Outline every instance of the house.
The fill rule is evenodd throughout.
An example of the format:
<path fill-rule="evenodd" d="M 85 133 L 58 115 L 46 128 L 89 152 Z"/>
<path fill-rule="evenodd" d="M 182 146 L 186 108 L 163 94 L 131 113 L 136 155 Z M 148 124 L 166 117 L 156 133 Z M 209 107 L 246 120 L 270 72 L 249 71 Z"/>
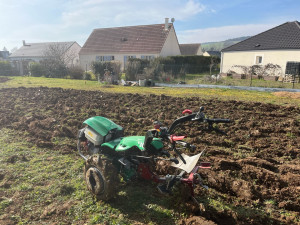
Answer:
<path fill-rule="evenodd" d="M 3 50 L 4 51 L 0 51 L 0 61 L 7 61 L 9 58 L 9 51 Z"/>
<path fill-rule="evenodd" d="M 259 65 L 263 66 L 271 64 L 275 65 L 279 65 L 279 73 L 276 75 L 281 75 L 285 74 L 287 62 L 300 62 L 300 25 L 298 21 L 293 22 L 287 22 L 261 33 L 251 37 L 245 40 L 233 45 L 226 48 L 221 51 L 221 58 L 220 73 L 226 73 L 231 70 L 234 71 L 235 66 L 245 66 L 247 67 L 255 65 Z"/>
<path fill-rule="evenodd" d="M 63 55 L 65 63 L 69 67 L 76 66 L 74 65 L 79 65 L 79 52 L 81 47 L 78 43 L 74 41 L 70 42 L 55 42 L 33 43 L 27 43 L 23 40 L 23 46 L 10 55 L 10 60 L 15 67 L 17 68 L 21 75 L 26 74 L 26 71 L 30 62 L 39 62 L 50 57 L 53 57 L 53 55 Z"/>
<path fill-rule="evenodd" d="M 80 64 L 83 69 L 91 69 L 92 62 L 97 61 L 112 61 L 121 63 L 121 68 L 124 69 L 127 61 L 130 58 L 150 59 L 161 56 L 169 56 L 180 55 L 180 50 L 179 45 L 173 24 L 169 22 L 167 17 L 164 24 L 145 25 L 107 28 L 94 29 L 85 43 L 79 52 Z"/>
<path fill-rule="evenodd" d="M 195 43 L 191 44 L 179 44 L 180 49 L 181 53 L 181 55 L 189 56 L 196 55 L 203 55 L 202 48 L 201 49 L 201 44 L 199 43 Z"/>
<path fill-rule="evenodd" d="M 220 59 L 221 55 L 221 52 L 219 51 L 205 51 L 203 54 L 203 56 L 212 56 L 219 57 Z"/>

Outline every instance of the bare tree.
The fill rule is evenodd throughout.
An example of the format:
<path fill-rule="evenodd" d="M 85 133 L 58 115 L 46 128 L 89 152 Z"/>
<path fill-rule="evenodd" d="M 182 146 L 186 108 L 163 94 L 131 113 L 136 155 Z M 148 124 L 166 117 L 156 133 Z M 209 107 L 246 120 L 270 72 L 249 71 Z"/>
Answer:
<path fill-rule="evenodd" d="M 76 58 L 76 54 L 74 50 L 73 52 L 71 48 L 71 43 L 67 42 L 60 42 L 58 43 L 52 43 L 48 45 L 43 54 L 44 58 L 45 59 L 41 61 L 41 63 L 44 67 L 46 71 L 46 76 L 49 77 L 63 77 L 67 75 L 68 67 L 72 67 L 74 64 L 74 59 Z"/>
<path fill-rule="evenodd" d="M 212 56 L 210 60 L 210 64 L 209 67 L 210 71 L 210 75 L 212 75 L 212 71 L 214 67 L 218 64 L 218 59 L 217 58 Z"/>
<path fill-rule="evenodd" d="M 47 59 L 51 59 L 56 61 L 61 64 L 66 66 L 67 67 L 71 67 L 69 66 L 73 65 L 74 59 L 76 58 L 76 54 L 75 51 L 70 48 L 71 46 L 72 45 L 68 42 L 62 42 L 58 43 L 52 43 L 48 45 L 44 52 L 44 57 Z"/>
<path fill-rule="evenodd" d="M 269 64 L 263 65 L 254 65 L 250 66 L 236 65 L 232 66 L 231 71 L 237 73 L 242 73 L 246 75 L 251 75 L 270 76 L 280 76 L 282 72 L 281 68 L 279 65 L 270 63 Z"/>

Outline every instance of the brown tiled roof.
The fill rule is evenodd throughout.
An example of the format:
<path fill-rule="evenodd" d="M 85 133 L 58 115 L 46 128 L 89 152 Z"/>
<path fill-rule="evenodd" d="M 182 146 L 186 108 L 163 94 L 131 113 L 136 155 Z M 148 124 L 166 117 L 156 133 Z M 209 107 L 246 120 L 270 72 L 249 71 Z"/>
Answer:
<path fill-rule="evenodd" d="M 181 44 L 179 45 L 181 53 L 181 55 L 196 55 L 201 45 L 200 43 L 197 43 L 193 44 Z"/>
<path fill-rule="evenodd" d="M 108 28 L 95 29 L 91 34 L 81 49 L 80 54 L 107 53 L 160 53 L 171 28 L 173 26 L 170 22 L 167 31 L 164 30 L 165 26 L 164 24 L 147 25 L 133 26 L 122 27 Z"/>
<path fill-rule="evenodd" d="M 292 22 L 287 22 L 271 29 L 249 38 L 245 40 L 233 45 L 226 48 L 222 50 L 222 52 L 235 51 L 241 51 L 260 50 L 295 49 L 300 49 L 300 25 L 298 21 Z"/>

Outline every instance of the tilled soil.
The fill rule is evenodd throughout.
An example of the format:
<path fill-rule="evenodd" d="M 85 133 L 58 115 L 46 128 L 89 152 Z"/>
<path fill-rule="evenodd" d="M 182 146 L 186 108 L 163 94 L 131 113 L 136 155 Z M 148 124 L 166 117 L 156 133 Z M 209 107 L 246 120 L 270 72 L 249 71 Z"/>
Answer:
<path fill-rule="evenodd" d="M 196 224 L 192 221 L 202 220 L 203 217 L 218 224 L 295 224 L 299 220 L 300 200 L 300 109 L 295 106 L 281 106 L 268 104 L 233 101 L 220 101 L 216 99 L 206 100 L 197 97 L 185 98 L 179 98 L 160 95 L 116 94 L 97 91 L 83 91 L 41 87 L 39 88 L 27 88 L 5 89 L 0 90 L 0 130 L 5 127 L 27 132 L 26 139 L 38 146 L 57 150 L 67 153 L 76 151 L 76 137 L 78 129 L 82 128 L 82 122 L 88 118 L 97 115 L 106 117 L 125 128 L 125 135 L 144 135 L 148 129 L 152 128 L 153 121 L 158 120 L 169 127 L 173 120 L 179 117 L 184 109 L 198 110 L 200 106 L 204 106 L 207 116 L 214 118 L 228 118 L 232 120 L 231 124 L 218 125 L 221 130 L 227 131 L 227 136 L 204 130 L 205 126 L 198 124 L 192 126 L 188 124 L 182 128 L 181 134 L 187 135 L 189 142 L 197 146 L 196 153 L 206 149 L 206 160 L 212 163 L 212 169 L 200 171 L 202 176 L 209 187 L 214 191 L 210 193 L 210 198 L 215 198 L 229 206 L 222 210 L 217 210 L 211 206 L 202 212 L 190 210 L 191 218 L 181 224 Z M 65 137 L 75 141 L 59 145 L 55 144 L 55 140 Z M 205 202 L 206 194 L 201 187 L 196 189 L 196 193 Z"/>

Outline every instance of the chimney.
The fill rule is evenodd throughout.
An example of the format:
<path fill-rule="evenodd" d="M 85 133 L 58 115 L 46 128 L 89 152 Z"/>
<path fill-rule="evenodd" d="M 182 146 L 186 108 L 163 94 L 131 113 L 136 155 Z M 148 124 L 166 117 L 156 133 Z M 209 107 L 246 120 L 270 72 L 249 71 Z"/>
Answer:
<path fill-rule="evenodd" d="M 169 18 L 165 18 L 165 28 L 164 28 L 166 32 L 168 30 L 169 20 Z"/>
<path fill-rule="evenodd" d="M 23 46 L 26 46 L 25 40 L 23 40 Z"/>

